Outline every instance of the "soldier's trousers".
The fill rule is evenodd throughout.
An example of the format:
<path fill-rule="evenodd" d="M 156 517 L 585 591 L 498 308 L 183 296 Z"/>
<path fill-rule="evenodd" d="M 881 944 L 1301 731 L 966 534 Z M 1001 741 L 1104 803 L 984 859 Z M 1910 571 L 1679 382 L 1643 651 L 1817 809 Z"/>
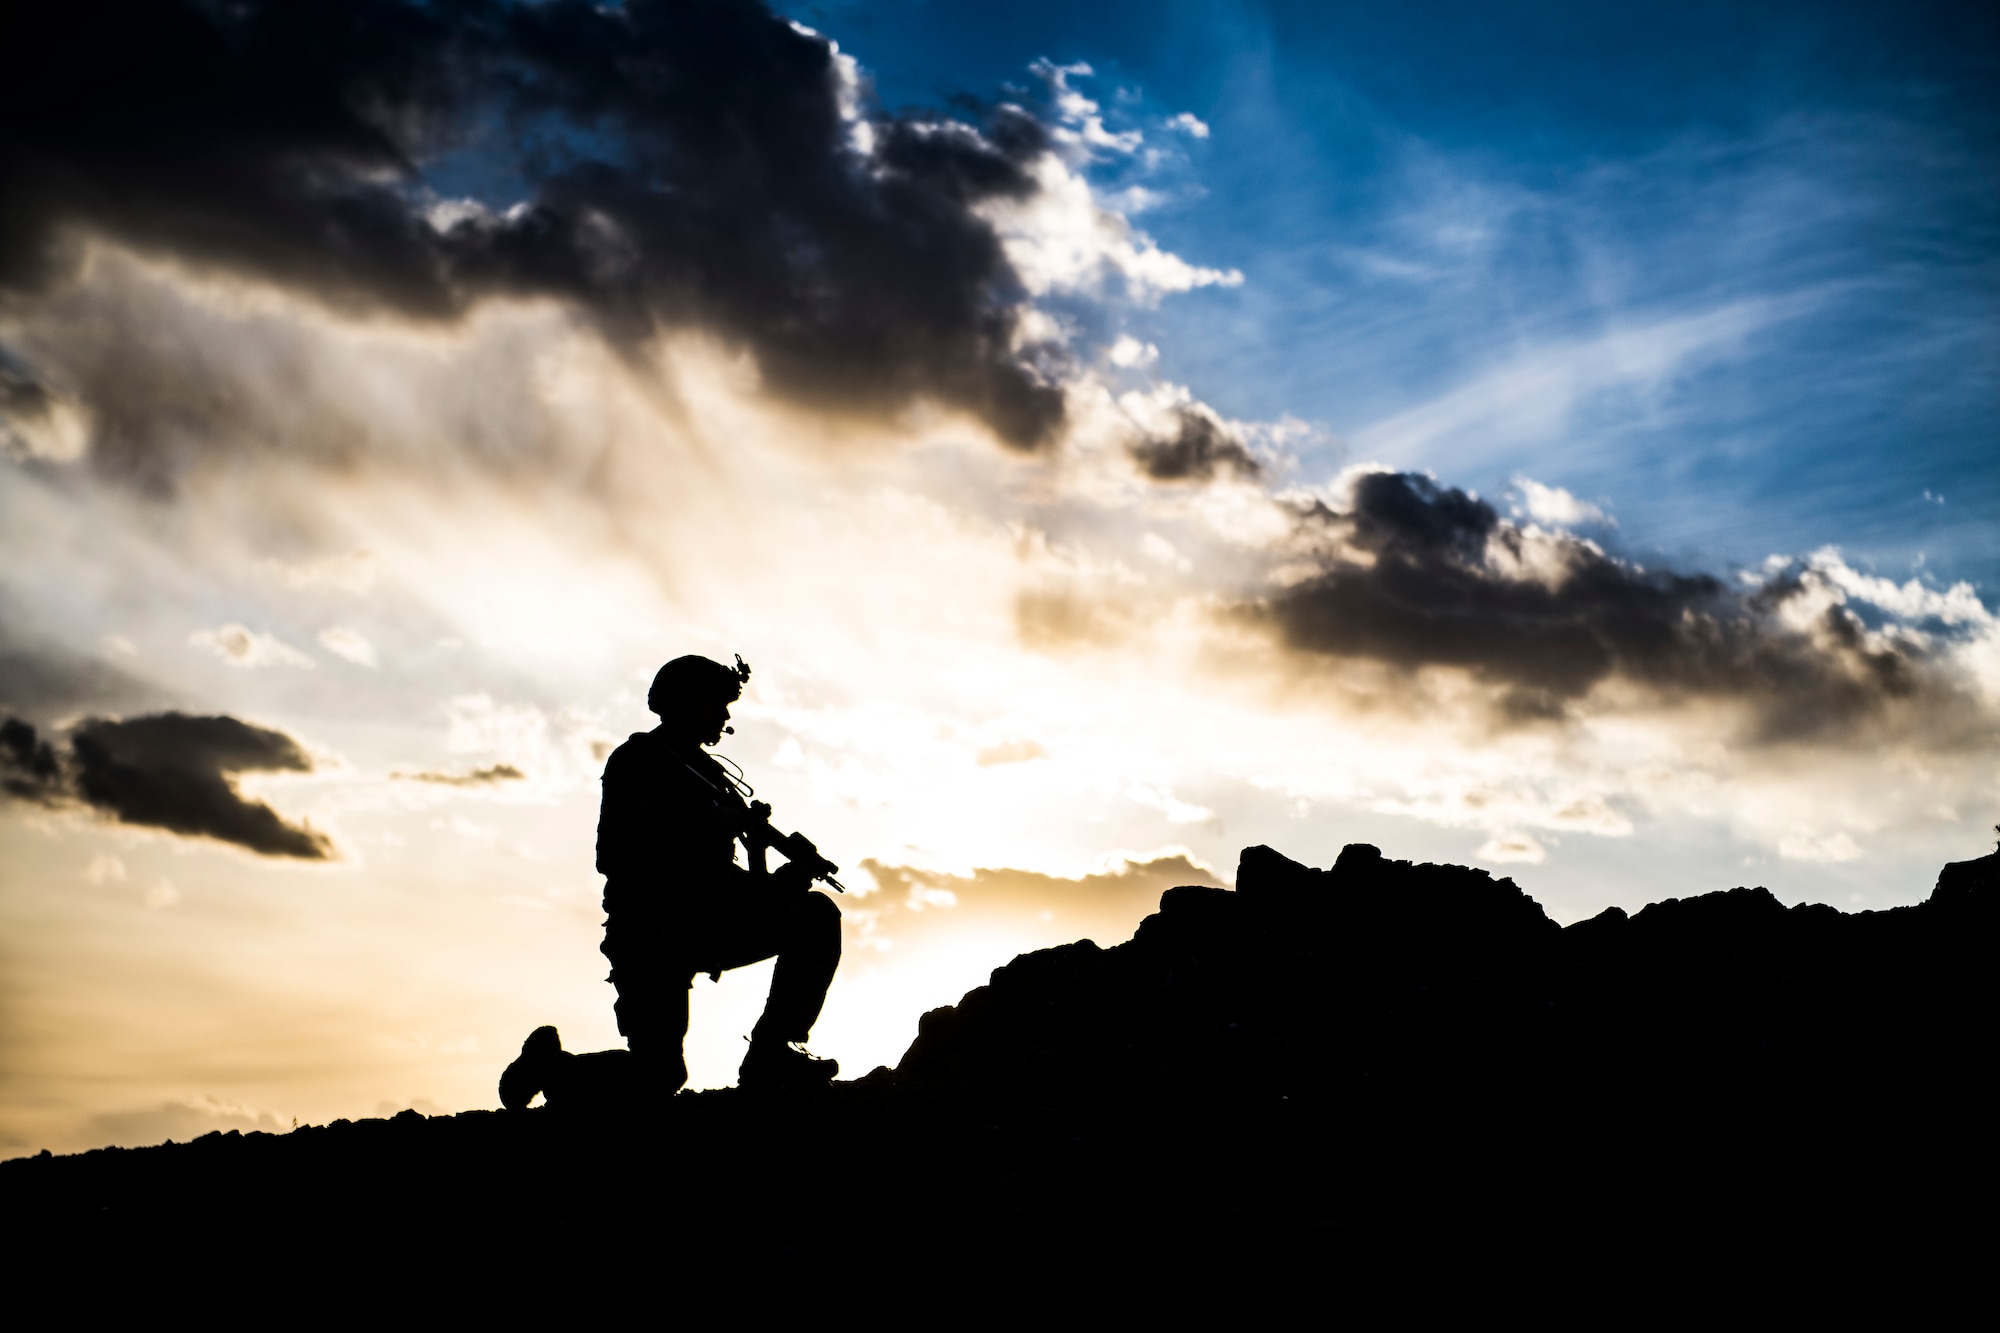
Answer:
<path fill-rule="evenodd" d="M 759 885 L 731 894 L 705 912 L 701 920 L 674 923 L 665 938 L 633 938 L 620 931 L 616 915 L 608 925 L 603 951 L 614 965 L 610 978 L 617 991 L 615 1010 L 619 1030 L 634 1054 L 679 1056 L 689 1021 L 689 993 L 695 976 L 750 965 L 775 956 L 777 961 L 766 1006 L 751 1035 L 755 1041 L 804 1042 L 816 1021 L 841 956 L 840 913 L 832 899 L 818 892 L 763 892 Z"/>

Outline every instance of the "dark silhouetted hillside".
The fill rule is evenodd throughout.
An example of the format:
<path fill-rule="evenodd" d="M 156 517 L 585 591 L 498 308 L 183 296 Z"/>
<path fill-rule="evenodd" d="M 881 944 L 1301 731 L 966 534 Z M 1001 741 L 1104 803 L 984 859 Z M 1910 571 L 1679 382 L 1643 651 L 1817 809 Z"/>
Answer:
<path fill-rule="evenodd" d="M 33 1279 L 13 1286 L 51 1309 L 113 1290 L 66 1274 L 117 1274 L 125 1295 L 254 1292 L 267 1316 L 299 1298 L 389 1310 L 421 1293 L 445 1309 L 564 1300 L 724 1318 L 795 1301 L 805 1315 L 872 1309 L 895 1322 L 957 1322 L 1019 1304 L 1072 1316 L 1203 1306 L 1250 1319 L 1265 1305 L 1404 1323 L 1477 1309 L 1626 1321 L 1672 1309 L 1762 1318 L 1881 1298 L 1912 1318 L 1972 1271 L 1990 1225 L 1995 946 L 2000 940 L 2000 854 L 1950 866 L 1921 906 L 1858 914 L 1780 904 L 1764 889 L 1732 889 L 1558 927 L 1514 884 L 1468 868 L 1395 862 L 1356 844 L 1329 870 L 1308 869 L 1260 846 L 1244 852 L 1236 889 L 1173 888 L 1129 942 L 1107 950 L 1085 941 L 1018 957 L 954 1006 L 928 1013 L 901 1064 L 796 1100 L 711 1091 L 643 1107 L 572 1100 L 529 1112 L 417 1116 L 5 1163 L 0 1190 Z"/>

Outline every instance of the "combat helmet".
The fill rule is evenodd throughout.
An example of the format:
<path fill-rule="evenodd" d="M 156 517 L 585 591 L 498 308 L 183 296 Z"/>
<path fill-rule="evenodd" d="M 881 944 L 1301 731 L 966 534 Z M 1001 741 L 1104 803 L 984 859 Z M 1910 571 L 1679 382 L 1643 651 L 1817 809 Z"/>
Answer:
<path fill-rule="evenodd" d="M 686 655 L 665 663 L 655 675 L 647 697 L 648 710 L 663 717 L 677 708 L 694 702 L 730 704 L 738 700 L 752 671 L 739 654 L 735 656 L 735 665 L 731 667 L 699 655 Z"/>

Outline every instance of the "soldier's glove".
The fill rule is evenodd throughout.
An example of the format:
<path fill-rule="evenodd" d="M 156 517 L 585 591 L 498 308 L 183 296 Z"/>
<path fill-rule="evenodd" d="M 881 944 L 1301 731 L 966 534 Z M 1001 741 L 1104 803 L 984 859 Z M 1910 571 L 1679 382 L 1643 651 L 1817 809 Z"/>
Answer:
<path fill-rule="evenodd" d="M 774 887 L 786 892 L 804 893 L 812 888 L 813 878 L 808 870 L 801 864 L 794 862 L 788 862 L 772 872 L 771 877 Z"/>

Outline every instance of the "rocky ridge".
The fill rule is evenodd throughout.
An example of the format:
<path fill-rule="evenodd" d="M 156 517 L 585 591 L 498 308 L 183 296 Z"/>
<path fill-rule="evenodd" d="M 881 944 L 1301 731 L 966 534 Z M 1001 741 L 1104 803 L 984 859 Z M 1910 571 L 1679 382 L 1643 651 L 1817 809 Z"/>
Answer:
<path fill-rule="evenodd" d="M 1236 889 L 1172 888 L 1130 941 L 1108 949 L 1083 941 L 1018 957 L 954 1006 L 929 1013 L 900 1064 L 804 1098 L 701 1092 L 649 1107 L 579 1100 L 519 1114 L 419 1115 L 0 1164 L 0 1191 L 47 1272 L 92 1255 L 164 1281 L 215 1235 L 228 1234 L 260 1281 L 314 1285 L 345 1273 L 349 1296 L 449 1271 L 503 1283 L 525 1266 L 610 1300 L 664 1284 L 697 1305 L 761 1281 L 766 1301 L 811 1295 L 852 1272 L 855 1238 L 876 1263 L 894 1254 L 905 1291 L 986 1291 L 988 1301 L 1040 1299 L 1056 1289 L 1241 1303 L 1337 1282 L 1356 1299 L 1458 1300 L 1417 1273 L 1480 1273 L 1481 1291 L 1513 1291 L 1552 1261 L 1600 1276 L 1637 1255 L 1682 1268 L 1687 1291 L 1768 1274 L 1775 1255 L 1830 1282 L 1858 1235 L 1876 1258 L 1920 1248 L 1933 1265 L 1968 1241 L 1948 1203 L 1991 1178 L 1986 1076 L 1995 1018 L 1993 947 L 2000 938 L 2000 854 L 1947 867 L 1922 905 L 1852 915 L 1742 887 L 1557 926 L 1514 882 L 1461 866 L 1412 865 L 1356 844 L 1321 871 L 1257 846 L 1243 852 Z M 419 1233 L 424 1272 L 383 1265 L 384 1231 Z"/>

